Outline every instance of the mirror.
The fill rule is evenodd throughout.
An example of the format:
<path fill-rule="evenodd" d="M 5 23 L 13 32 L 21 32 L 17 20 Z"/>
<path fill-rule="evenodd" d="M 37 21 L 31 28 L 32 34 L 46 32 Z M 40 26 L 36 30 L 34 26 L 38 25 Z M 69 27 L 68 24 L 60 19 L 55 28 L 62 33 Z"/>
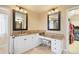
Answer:
<path fill-rule="evenodd" d="M 27 30 L 28 24 L 28 17 L 27 13 L 23 13 L 18 11 L 13 10 L 13 30 Z"/>
<path fill-rule="evenodd" d="M 48 15 L 48 30 L 60 30 L 60 12 L 59 12 L 52 14 Z"/>

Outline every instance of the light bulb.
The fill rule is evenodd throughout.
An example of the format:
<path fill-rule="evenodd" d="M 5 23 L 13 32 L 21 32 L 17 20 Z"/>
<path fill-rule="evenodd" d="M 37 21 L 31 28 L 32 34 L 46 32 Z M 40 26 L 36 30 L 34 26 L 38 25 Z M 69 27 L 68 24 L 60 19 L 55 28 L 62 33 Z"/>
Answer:
<path fill-rule="evenodd" d="M 54 13 L 54 10 L 52 10 L 51 13 Z"/>
<path fill-rule="evenodd" d="M 21 23 L 21 21 L 18 22 Z"/>
<path fill-rule="evenodd" d="M 24 9 L 24 13 L 27 13 L 26 9 L 25 11 Z"/>
<path fill-rule="evenodd" d="M 55 12 L 58 12 L 60 10 L 56 9 L 55 8 Z"/>
<path fill-rule="evenodd" d="M 51 14 L 51 12 L 48 12 L 48 14 Z"/>
<path fill-rule="evenodd" d="M 19 11 L 19 8 L 17 7 L 14 9 L 17 11 Z"/>
<path fill-rule="evenodd" d="M 23 12 L 23 9 L 20 9 L 20 12 Z"/>

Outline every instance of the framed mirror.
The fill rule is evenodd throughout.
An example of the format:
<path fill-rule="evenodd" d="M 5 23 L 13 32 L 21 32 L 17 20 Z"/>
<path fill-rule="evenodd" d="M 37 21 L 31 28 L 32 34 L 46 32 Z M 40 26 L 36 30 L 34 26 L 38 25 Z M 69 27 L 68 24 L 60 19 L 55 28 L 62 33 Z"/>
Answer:
<path fill-rule="evenodd" d="M 13 10 L 13 28 L 14 32 L 16 30 L 27 30 L 28 28 L 28 14 L 27 13 L 23 13 L 18 11 Z"/>
<path fill-rule="evenodd" d="M 55 30 L 59 31 L 60 29 L 60 12 L 56 12 L 56 13 L 48 15 L 48 30 Z"/>

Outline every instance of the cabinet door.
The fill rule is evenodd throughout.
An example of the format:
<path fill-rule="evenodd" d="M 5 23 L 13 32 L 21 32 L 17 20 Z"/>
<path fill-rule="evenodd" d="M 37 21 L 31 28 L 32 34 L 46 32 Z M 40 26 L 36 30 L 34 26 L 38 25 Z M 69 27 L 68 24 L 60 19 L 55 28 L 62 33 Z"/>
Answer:
<path fill-rule="evenodd" d="M 22 53 L 20 52 L 24 51 L 24 42 L 23 37 L 16 37 L 14 40 L 14 53 Z"/>
<path fill-rule="evenodd" d="M 34 47 L 35 47 L 41 44 L 41 39 L 36 35 L 32 36 L 31 35 L 33 43 Z"/>
<path fill-rule="evenodd" d="M 39 45 L 41 41 L 39 40 L 41 39 L 37 39 L 39 38 L 35 35 L 30 35 L 26 36 L 26 39 L 24 41 L 25 52 L 26 51 L 27 51 Z"/>
<path fill-rule="evenodd" d="M 62 41 L 60 40 L 56 40 L 55 44 L 56 43 L 55 47 L 56 45 L 56 48 L 60 50 L 61 49 L 62 49 L 61 45 Z"/>
<path fill-rule="evenodd" d="M 33 46 L 31 37 L 29 36 L 25 36 L 24 41 L 24 47 L 25 51 L 26 51 L 30 50 Z"/>

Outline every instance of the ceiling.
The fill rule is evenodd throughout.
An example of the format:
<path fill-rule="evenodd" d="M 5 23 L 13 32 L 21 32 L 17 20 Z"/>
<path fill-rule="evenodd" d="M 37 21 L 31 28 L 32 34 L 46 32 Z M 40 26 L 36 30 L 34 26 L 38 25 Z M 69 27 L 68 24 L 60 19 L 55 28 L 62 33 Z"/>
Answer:
<path fill-rule="evenodd" d="M 65 7 L 69 8 L 75 5 L 18 5 L 30 11 L 37 12 L 35 13 L 40 13 L 45 12 L 53 8 L 60 7 Z M 14 4 L 14 6 L 15 6 L 15 5 Z M 12 6 L 11 5 L 11 7 L 12 7 Z"/>
<path fill-rule="evenodd" d="M 59 6 L 57 5 L 20 5 L 23 7 L 31 11 L 39 13 L 47 11 L 51 9 L 51 8 L 55 8 Z"/>

